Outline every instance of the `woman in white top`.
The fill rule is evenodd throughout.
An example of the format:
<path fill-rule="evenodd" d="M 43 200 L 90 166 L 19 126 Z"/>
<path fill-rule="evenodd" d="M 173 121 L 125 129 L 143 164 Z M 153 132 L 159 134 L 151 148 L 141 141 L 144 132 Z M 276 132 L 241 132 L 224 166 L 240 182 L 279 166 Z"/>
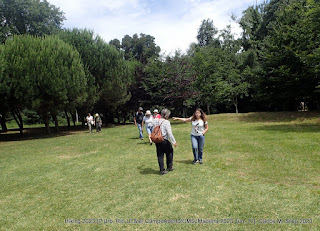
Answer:
<path fill-rule="evenodd" d="M 90 115 L 92 114 L 88 113 L 88 116 L 86 117 L 87 125 L 88 123 L 89 132 L 92 133 L 92 126 L 94 123 L 93 118 L 94 117 Z"/>
<path fill-rule="evenodd" d="M 196 164 L 198 161 L 201 165 L 202 163 L 203 150 L 205 139 L 204 135 L 208 130 L 208 124 L 207 120 L 206 115 L 202 110 L 203 109 L 196 109 L 192 117 L 188 118 L 181 118 L 173 117 L 173 120 L 178 120 L 186 122 L 190 121 L 192 122 L 191 137 L 192 148 L 194 157 L 193 164 Z"/>
<path fill-rule="evenodd" d="M 143 127 L 144 123 L 148 134 L 148 136 L 150 145 L 152 145 L 151 135 L 153 128 L 153 117 L 151 115 L 151 111 L 149 110 L 147 110 L 145 116 L 143 117 L 142 126 Z"/>

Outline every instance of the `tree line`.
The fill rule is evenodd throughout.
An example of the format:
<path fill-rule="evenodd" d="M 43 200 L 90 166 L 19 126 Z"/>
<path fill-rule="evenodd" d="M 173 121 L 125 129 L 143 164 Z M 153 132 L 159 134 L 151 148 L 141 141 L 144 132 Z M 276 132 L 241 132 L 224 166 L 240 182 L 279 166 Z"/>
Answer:
<path fill-rule="evenodd" d="M 320 36 L 320 2 L 315 0 L 271 0 L 259 5 L 247 7 L 240 18 L 234 18 L 243 30 L 240 38 L 236 38 L 229 26 L 222 30 L 218 30 L 211 19 L 204 19 L 199 26 L 196 43 L 191 43 L 186 54 L 178 50 L 172 55 L 160 55 L 161 48 L 157 46 L 153 36 L 144 34 L 125 35 L 121 40 L 116 39 L 106 42 L 92 31 L 85 29 L 62 29 L 62 23 L 65 19 L 62 11 L 45 0 L 0 0 L 0 99 L 0 117 L 2 130 L 6 130 L 6 121 L 12 117 L 16 120 L 22 134 L 25 118 L 35 122 L 43 121 L 49 134 L 50 119 L 59 130 L 58 117 L 65 117 L 70 127 L 70 119 L 75 123 L 76 111 L 83 122 L 87 112 L 98 112 L 104 114 L 104 122 L 124 122 L 131 119 L 134 111 L 140 106 L 150 109 L 168 107 L 177 115 L 185 116 L 196 107 L 202 107 L 208 114 L 220 112 L 297 110 L 300 102 L 305 102 L 310 109 L 320 109 Z"/>

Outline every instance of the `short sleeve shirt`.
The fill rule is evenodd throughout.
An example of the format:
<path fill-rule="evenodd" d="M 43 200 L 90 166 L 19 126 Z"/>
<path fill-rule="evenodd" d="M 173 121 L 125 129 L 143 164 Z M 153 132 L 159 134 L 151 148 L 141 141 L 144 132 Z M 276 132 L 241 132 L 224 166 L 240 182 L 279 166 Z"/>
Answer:
<path fill-rule="evenodd" d="M 153 117 L 152 116 L 146 117 L 148 116 L 144 116 L 143 120 L 146 126 L 148 127 L 152 127 L 153 126 L 152 121 L 153 123 Z"/>
<path fill-rule="evenodd" d="M 201 119 L 198 120 L 192 121 L 191 120 L 192 124 L 191 135 L 195 136 L 199 136 L 203 135 L 203 133 L 205 129 L 205 124 L 208 124 L 207 120 L 204 124 L 204 121 Z M 189 118 L 192 119 L 192 117 Z"/>

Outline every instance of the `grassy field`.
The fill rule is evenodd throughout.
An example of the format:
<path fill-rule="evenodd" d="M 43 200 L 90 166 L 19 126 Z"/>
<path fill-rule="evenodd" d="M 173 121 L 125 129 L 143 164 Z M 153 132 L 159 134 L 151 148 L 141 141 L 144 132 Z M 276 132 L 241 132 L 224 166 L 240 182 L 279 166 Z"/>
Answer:
<path fill-rule="evenodd" d="M 49 136 L 34 134 L 27 134 L 21 139 L 11 132 L 0 134 L 0 206 L 0 230 L 201 230 L 320 230 L 320 114 L 312 113 L 289 113 L 278 113 L 221 114 L 209 116 L 209 129 L 205 141 L 203 165 L 192 165 L 192 154 L 190 136 L 191 127 L 189 123 L 172 122 L 172 129 L 178 145 L 174 150 L 174 171 L 161 177 L 154 145 L 150 146 L 147 141 L 138 139 L 138 129 L 133 125 L 126 125 L 104 128 L 101 133 L 90 133 L 86 130 L 63 132 Z"/>

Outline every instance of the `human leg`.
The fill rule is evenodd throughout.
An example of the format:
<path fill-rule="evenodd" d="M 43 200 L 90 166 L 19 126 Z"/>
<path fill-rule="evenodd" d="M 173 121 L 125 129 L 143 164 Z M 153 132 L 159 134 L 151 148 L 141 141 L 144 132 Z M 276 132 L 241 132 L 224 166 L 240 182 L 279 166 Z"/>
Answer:
<path fill-rule="evenodd" d="M 92 131 L 92 125 L 90 121 L 88 123 L 89 132 L 91 133 Z"/>
<path fill-rule="evenodd" d="M 151 135 L 153 128 L 154 127 L 150 127 L 146 126 L 147 134 L 148 132 L 148 137 L 150 145 L 152 144 Z"/>
<path fill-rule="evenodd" d="M 196 136 L 191 135 L 192 151 L 193 151 L 194 159 L 193 163 L 195 163 L 198 159 L 198 141 Z"/>
<path fill-rule="evenodd" d="M 168 170 L 172 170 L 173 168 L 173 150 L 172 145 L 169 141 L 165 139 L 162 143 L 164 144 L 166 157 L 167 168 Z"/>
<path fill-rule="evenodd" d="M 161 173 L 165 171 L 164 164 L 164 154 L 163 145 L 160 145 L 163 143 L 159 143 L 155 145 L 157 146 L 156 147 L 158 162 L 160 170 Z"/>
<path fill-rule="evenodd" d="M 142 125 L 138 123 L 137 122 L 137 126 L 139 131 L 139 138 L 143 139 L 142 129 Z"/>
<path fill-rule="evenodd" d="M 200 162 L 201 164 L 202 162 L 203 150 L 205 139 L 205 137 L 203 136 L 199 136 L 198 139 L 198 159 Z"/>

